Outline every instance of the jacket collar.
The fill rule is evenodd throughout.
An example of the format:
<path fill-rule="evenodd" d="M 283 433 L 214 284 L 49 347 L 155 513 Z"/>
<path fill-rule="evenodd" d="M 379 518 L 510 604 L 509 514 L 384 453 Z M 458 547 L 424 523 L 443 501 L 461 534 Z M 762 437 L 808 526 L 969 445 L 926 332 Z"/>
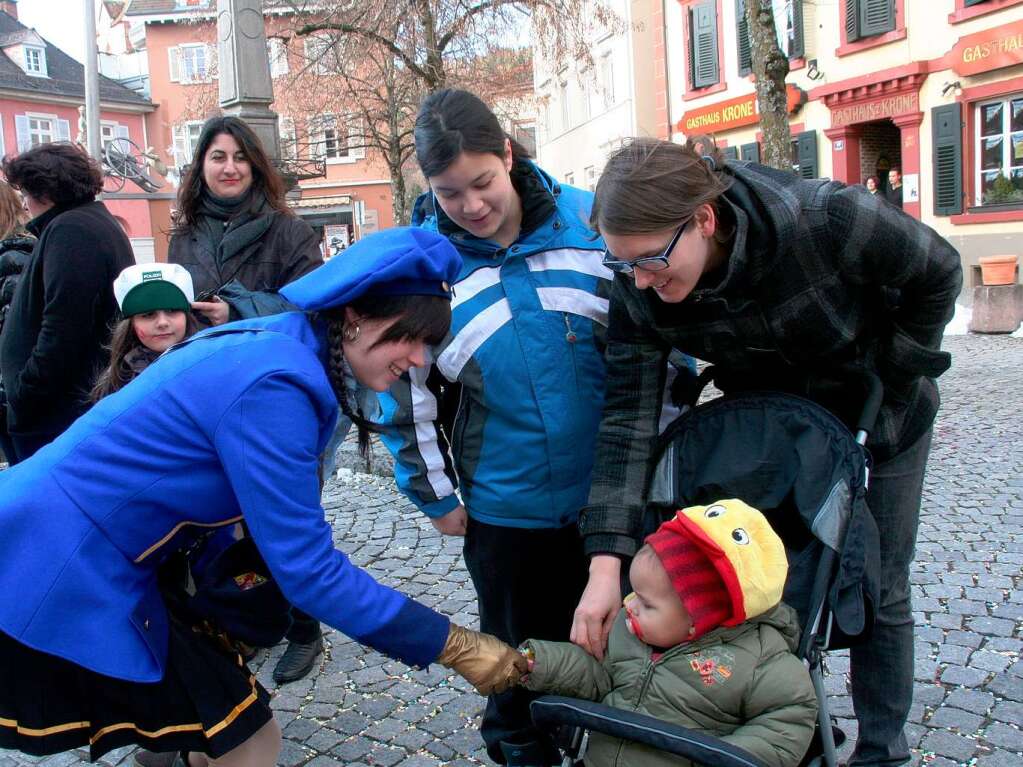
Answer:
<path fill-rule="evenodd" d="M 692 296 L 702 299 L 733 293 L 735 288 L 758 284 L 769 271 L 779 243 L 790 243 L 796 235 L 801 209 L 799 199 L 790 187 L 803 181 L 791 174 L 762 166 L 729 163 L 734 175 L 733 183 L 721 198 L 719 211 L 725 221 L 735 227 L 725 268 L 702 278 Z"/>
<path fill-rule="evenodd" d="M 536 231 L 557 213 L 557 197 L 560 193 L 560 185 L 548 174 L 530 160 L 519 160 L 513 167 L 510 174 L 513 186 L 521 199 L 523 218 L 519 240 Z M 415 204 L 411 221 L 412 225 L 432 228 L 451 239 L 460 249 L 487 256 L 504 248 L 492 240 L 478 238 L 456 225 L 436 202 L 432 190 L 420 195 Z"/>
<path fill-rule="evenodd" d="M 43 213 L 29 221 L 24 227 L 38 238 L 49 224 L 54 219 L 62 213 L 93 201 L 89 201 L 78 205 L 55 205 Z"/>

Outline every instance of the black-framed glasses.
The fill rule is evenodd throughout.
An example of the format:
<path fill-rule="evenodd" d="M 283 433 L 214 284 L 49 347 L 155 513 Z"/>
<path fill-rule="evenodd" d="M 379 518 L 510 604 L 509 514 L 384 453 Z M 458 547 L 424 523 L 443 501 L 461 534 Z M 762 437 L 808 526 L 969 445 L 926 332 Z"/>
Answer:
<path fill-rule="evenodd" d="M 634 261 L 616 260 L 606 247 L 602 262 L 604 266 L 617 273 L 630 274 L 639 269 L 652 272 L 664 270 L 669 266 L 671 254 L 685 229 L 691 221 L 692 216 L 683 221 L 679 226 L 666 247 L 659 255 L 641 258 Z"/>

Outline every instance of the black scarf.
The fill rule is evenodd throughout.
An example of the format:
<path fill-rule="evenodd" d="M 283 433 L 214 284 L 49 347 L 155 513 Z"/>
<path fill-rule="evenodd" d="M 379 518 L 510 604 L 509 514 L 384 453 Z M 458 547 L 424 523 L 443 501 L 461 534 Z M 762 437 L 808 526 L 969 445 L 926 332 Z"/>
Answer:
<path fill-rule="evenodd" d="M 207 190 L 202 196 L 199 206 L 200 219 L 198 231 L 207 241 L 212 252 L 216 254 L 217 263 L 222 264 L 264 235 L 271 225 L 274 213 L 264 195 L 250 188 L 249 192 L 236 198 L 225 198 L 214 195 Z"/>

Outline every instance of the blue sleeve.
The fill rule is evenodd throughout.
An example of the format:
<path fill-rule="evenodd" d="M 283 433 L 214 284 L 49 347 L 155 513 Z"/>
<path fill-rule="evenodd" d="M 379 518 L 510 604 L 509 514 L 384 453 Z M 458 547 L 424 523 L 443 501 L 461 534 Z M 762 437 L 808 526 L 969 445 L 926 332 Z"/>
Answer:
<path fill-rule="evenodd" d="M 297 607 L 367 645 L 411 665 L 424 666 L 434 661 L 443 648 L 449 629 L 448 618 L 375 581 L 334 547 L 330 528 L 320 504 L 320 491 L 317 473 L 320 432 L 325 415 L 319 410 L 312 381 L 299 371 L 277 371 L 259 378 L 227 409 L 214 434 L 214 444 L 253 537 L 285 596 Z"/>

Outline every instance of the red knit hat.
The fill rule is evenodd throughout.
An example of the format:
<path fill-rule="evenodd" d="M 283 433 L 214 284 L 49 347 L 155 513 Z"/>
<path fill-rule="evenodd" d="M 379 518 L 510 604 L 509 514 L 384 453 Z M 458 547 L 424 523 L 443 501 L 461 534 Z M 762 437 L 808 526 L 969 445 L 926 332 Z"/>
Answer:
<path fill-rule="evenodd" d="M 654 533 L 646 538 L 646 543 L 650 545 L 660 560 L 692 621 L 693 626 L 690 641 L 723 624 L 733 616 L 733 603 L 725 584 L 716 568 L 700 546 L 691 539 L 684 526 L 674 519 L 666 522 Z"/>

